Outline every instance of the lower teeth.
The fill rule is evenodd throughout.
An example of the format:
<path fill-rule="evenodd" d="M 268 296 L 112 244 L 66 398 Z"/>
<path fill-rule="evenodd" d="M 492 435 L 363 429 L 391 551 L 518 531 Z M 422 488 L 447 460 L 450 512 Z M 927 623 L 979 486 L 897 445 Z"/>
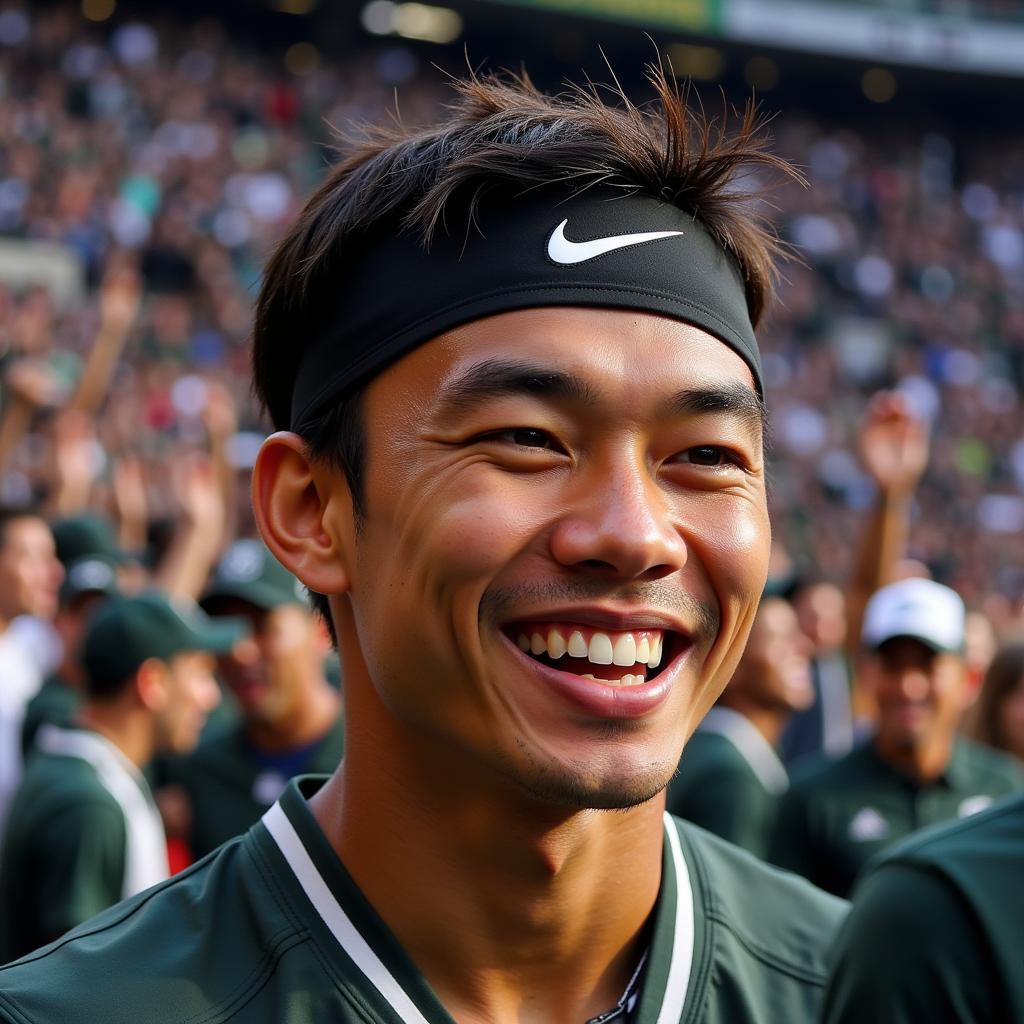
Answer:
<path fill-rule="evenodd" d="M 606 685 L 619 686 L 630 686 L 639 685 L 645 681 L 645 677 L 642 675 L 626 674 L 618 680 L 610 679 L 598 679 L 595 675 L 588 673 L 582 673 L 581 677 L 587 679 L 604 682 Z"/>

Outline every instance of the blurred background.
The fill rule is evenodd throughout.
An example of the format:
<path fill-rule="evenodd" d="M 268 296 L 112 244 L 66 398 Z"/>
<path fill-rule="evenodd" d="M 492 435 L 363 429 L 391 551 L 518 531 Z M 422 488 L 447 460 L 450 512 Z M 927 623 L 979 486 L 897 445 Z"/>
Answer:
<path fill-rule="evenodd" d="M 261 265 L 278 235 L 331 162 L 336 130 L 400 114 L 407 121 L 430 121 L 446 98 L 446 76 L 473 68 L 525 68 L 542 87 L 615 73 L 631 97 L 646 100 L 643 64 L 662 52 L 710 106 L 756 97 L 772 120 L 775 149 L 802 167 L 810 185 L 776 194 L 776 222 L 795 250 L 770 321 L 761 334 L 775 439 L 772 498 L 781 566 L 845 577 L 857 518 L 872 499 L 872 485 L 851 450 L 867 397 L 882 386 L 899 388 L 932 429 L 932 459 L 915 499 L 909 553 L 999 624 L 1012 618 L 1024 590 L 1024 144 L 1018 112 L 1024 93 L 1024 6 L 1010 0 L 529 0 L 428 4 L 310 0 L 221 0 L 216 4 L 85 1 L 0 6 L 0 336 L 8 417 L 18 403 L 23 416 L 0 437 L 4 502 L 43 497 L 60 454 L 79 476 L 65 505 L 145 501 L 146 542 L 156 550 L 183 497 L 170 467 L 219 435 L 238 480 L 235 533 L 249 533 L 245 475 L 265 428 L 249 396 L 247 342 Z M 61 417 L 105 323 L 124 335 L 90 404 L 102 417 Z"/>

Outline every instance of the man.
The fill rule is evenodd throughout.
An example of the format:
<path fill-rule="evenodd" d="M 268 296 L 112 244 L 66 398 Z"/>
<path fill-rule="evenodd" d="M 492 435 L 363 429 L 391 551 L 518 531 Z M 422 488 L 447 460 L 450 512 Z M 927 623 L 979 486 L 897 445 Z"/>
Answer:
<path fill-rule="evenodd" d="M 27 756 L 32 749 L 38 729 L 45 724 L 66 725 L 73 719 L 81 703 L 85 687 L 84 673 L 79 656 L 82 638 L 90 616 L 105 598 L 117 594 L 117 563 L 106 557 L 95 555 L 80 558 L 69 565 L 59 592 L 59 605 L 53 624 L 61 645 L 61 662 L 27 705 L 21 731 L 22 754 Z"/>
<path fill-rule="evenodd" d="M 56 640 L 22 628 L 36 620 L 47 624 L 56 611 L 63 570 L 56 556 L 53 535 L 44 518 L 24 509 L 4 508 L 0 510 L 0 833 L 1 837 L 9 805 L 22 775 L 21 731 L 26 705 L 39 689 L 45 675 L 56 666 Z"/>
<path fill-rule="evenodd" d="M 690 820 L 761 857 L 766 857 L 780 795 L 789 787 L 788 775 L 775 749 L 791 712 L 808 706 L 814 700 L 810 670 L 811 643 L 800 628 L 794 608 L 781 596 L 767 596 L 762 600 L 739 666 L 715 707 L 710 710 L 687 745 L 679 765 L 679 774 L 668 789 L 668 811 Z"/>
<path fill-rule="evenodd" d="M 95 977 L 139 977 L 120 992 L 119 1019 L 256 1021 L 585 1022 L 813 1020 L 821 994 L 824 948 L 845 906 L 698 829 L 665 816 L 663 795 L 684 743 L 734 671 L 765 583 L 770 545 L 763 468 L 761 377 L 753 330 L 767 292 L 772 247 L 728 184 L 742 166 L 778 167 L 747 131 L 722 142 L 657 74 L 664 110 L 605 106 L 596 90 L 550 99 L 525 82 L 474 78 L 463 84 L 444 125 L 368 142 L 334 170 L 282 242 L 265 275 L 255 330 L 255 384 L 279 429 L 262 447 L 252 482 L 257 523 L 273 554 L 318 596 L 337 636 L 345 678 L 345 761 L 331 777 L 292 782 L 259 825 L 159 893 L 95 922 L 46 957 L 0 971 L 0 1013 L 24 1022 L 66 1016 L 110 1020 Z"/>
<path fill-rule="evenodd" d="M 232 545 L 219 564 L 201 604 L 214 618 L 226 615 L 245 619 L 252 632 L 218 658 L 218 674 L 238 705 L 241 720 L 205 738 L 194 753 L 169 766 L 170 781 L 182 787 L 188 800 L 190 823 L 188 843 L 193 856 L 203 856 L 227 840 L 246 831 L 278 799 L 288 779 L 299 774 L 332 772 L 342 758 L 343 736 L 340 693 L 325 678 L 323 667 L 327 646 L 322 626 L 309 610 L 304 589 L 257 540 L 241 540 Z"/>
<path fill-rule="evenodd" d="M 831 1024 L 884 1020 L 893 1024 L 913 1024 L 927 1020 L 966 1024 L 1024 1020 L 1024 974 L 1021 970 L 1021 951 L 1024 946 L 1024 888 L 1021 884 L 1021 864 L 1024 859 L 1024 796 L 1017 795 L 969 818 L 929 830 L 902 843 L 884 857 L 858 888 L 856 903 L 836 945 L 824 1019 Z"/>
<path fill-rule="evenodd" d="M 96 612 L 87 629 L 82 650 L 87 694 L 75 724 L 65 729 L 48 723 L 38 732 L 37 747 L 11 809 L 0 868 L 0 958 L 4 962 L 33 950 L 109 906 L 168 877 L 166 845 L 159 815 L 141 770 L 158 750 L 184 751 L 194 746 L 207 714 L 219 699 L 211 652 L 223 651 L 236 641 L 241 631 L 238 623 L 214 623 L 197 609 L 177 610 L 157 592 L 132 598 L 111 598 Z"/>
<path fill-rule="evenodd" d="M 809 767 L 782 799 L 771 859 L 801 874 L 828 891 L 846 896 L 868 860 L 895 841 L 925 826 L 974 813 L 1024 782 L 1012 760 L 958 736 L 958 726 L 971 696 L 963 660 L 964 604 L 955 592 L 931 580 L 912 578 L 888 585 L 873 596 L 865 611 L 863 639 L 870 654 L 862 666 L 864 684 L 872 692 L 877 709 L 877 728 L 872 739 L 837 762 Z"/>

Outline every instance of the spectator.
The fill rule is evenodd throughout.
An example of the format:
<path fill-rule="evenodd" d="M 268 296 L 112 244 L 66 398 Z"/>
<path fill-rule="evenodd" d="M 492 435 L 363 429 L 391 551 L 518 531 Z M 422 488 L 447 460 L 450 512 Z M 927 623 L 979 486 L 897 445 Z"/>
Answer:
<path fill-rule="evenodd" d="M 839 761 L 809 766 L 783 797 L 772 846 L 772 860 L 801 874 L 828 891 L 846 896 L 871 857 L 913 831 L 945 820 L 972 814 L 1024 783 L 1024 774 L 1013 760 L 958 736 L 957 729 L 970 695 L 963 658 L 964 606 L 956 592 L 929 580 L 909 579 L 885 587 L 871 598 L 864 617 L 863 640 L 867 652 L 863 663 L 864 685 L 873 694 L 877 708 L 877 727 L 872 738 Z"/>
<path fill-rule="evenodd" d="M 1008 643 L 998 650 L 985 675 L 975 704 L 971 710 L 966 733 L 982 743 L 1010 754 L 1024 764 L 1024 642 Z"/>
<path fill-rule="evenodd" d="M 304 588 L 271 555 L 259 540 L 239 540 L 230 548 L 218 566 L 201 604 L 214 619 L 227 615 L 247 620 L 252 632 L 218 657 L 219 674 L 240 711 L 240 721 L 205 738 L 195 752 L 168 767 L 170 781 L 184 787 L 190 810 L 189 848 L 196 858 L 247 830 L 277 800 L 289 779 L 300 774 L 331 772 L 342 757 L 343 737 L 340 693 L 325 680 L 323 665 L 329 644 L 323 625 L 309 608 Z"/>
<path fill-rule="evenodd" d="M 762 599 L 744 653 L 727 688 L 686 745 L 677 774 L 668 791 L 667 809 L 762 857 L 766 856 L 776 814 L 778 798 L 788 788 L 788 776 L 775 747 L 792 711 L 805 708 L 814 699 L 810 671 L 811 643 L 800 629 L 794 609 L 783 597 L 769 596 Z"/>
<path fill-rule="evenodd" d="M 219 699 L 210 653 L 228 649 L 242 634 L 238 622 L 211 623 L 200 611 L 179 611 L 156 592 L 144 596 L 109 599 L 88 624 L 82 650 L 87 694 L 76 724 L 69 728 L 46 725 L 37 736 L 38 754 L 32 758 L 12 807 L 0 863 L 0 959 L 4 963 L 54 939 L 102 909 L 167 877 L 166 845 L 161 820 L 141 770 L 158 750 L 186 751 L 195 744 L 206 715 Z"/>

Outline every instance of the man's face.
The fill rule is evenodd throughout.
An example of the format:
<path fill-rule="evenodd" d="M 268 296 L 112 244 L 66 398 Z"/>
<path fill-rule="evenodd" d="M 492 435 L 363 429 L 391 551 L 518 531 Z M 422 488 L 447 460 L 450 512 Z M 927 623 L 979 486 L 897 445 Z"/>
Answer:
<path fill-rule="evenodd" d="M 957 728 L 968 699 L 965 667 L 962 657 L 956 654 L 936 651 L 917 639 L 909 637 L 897 637 L 883 643 L 866 664 L 867 680 L 875 695 L 878 709 L 878 739 L 897 749 L 913 749 L 933 739 L 951 737 Z"/>
<path fill-rule="evenodd" d="M 166 699 L 156 718 L 158 749 L 179 754 L 189 753 L 195 747 L 208 715 L 220 702 L 220 691 L 213 672 L 215 662 L 213 656 L 204 652 L 189 651 L 176 654 L 166 664 Z"/>
<path fill-rule="evenodd" d="M 340 616 L 340 648 L 361 656 L 378 703 L 407 735 L 409 749 L 459 750 L 518 789 L 562 807 L 624 807 L 649 799 L 667 785 L 688 736 L 719 694 L 740 655 L 766 578 L 770 541 L 764 486 L 761 413 L 748 367 L 729 348 L 695 327 L 636 312 L 561 308 L 511 312 L 466 325 L 417 349 L 377 377 L 366 390 L 365 520 L 357 536 L 351 578 L 351 619 Z M 342 501 L 326 515 L 348 516 Z"/>
<path fill-rule="evenodd" d="M 233 599 L 218 602 L 212 613 L 216 616 L 241 616 L 248 620 L 251 632 L 236 643 L 230 652 L 219 656 L 217 660 L 218 673 L 236 699 L 245 718 L 271 724 L 291 713 L 303 695 L 302 684 L 309 675 L 309 666 L 322 656 L 319 641 L 320 635 L 313 614 L 298 604 L 286 604 L 271 610 L 262 609 L 246 601 Z"/>
<path fill-rule="evenodd" d="M 749 639 L 730 687 L 742 687 L 744 692 L 756 705 L 783 710 L 799 710 L 810 706 L 814 700 L 811 678 L 810 657 L 813 646 L 800 627 L 796 612 L 786 600 L 776 597 L 763 600 L 750 633 Z"/>
<path fill-rule="evenodd" d="M 833 651 L 841 648 L 846 638 L 847 628 L 845 598 L 842 591 L 832 583 L 818 583 L 803 588 L 793 601 L 802 631 L 812 640 L 817 649 L 823 651 Z"/>
<path fill-rule="evenodd" d="M 0 612 L 6 620 L 24 614 L 51 619 L 57 610 L 58 593 L 64 573 L 56 554 L 52 532 L 44 520 L 33 516 L 9 520 L 0 539 Z"/>

